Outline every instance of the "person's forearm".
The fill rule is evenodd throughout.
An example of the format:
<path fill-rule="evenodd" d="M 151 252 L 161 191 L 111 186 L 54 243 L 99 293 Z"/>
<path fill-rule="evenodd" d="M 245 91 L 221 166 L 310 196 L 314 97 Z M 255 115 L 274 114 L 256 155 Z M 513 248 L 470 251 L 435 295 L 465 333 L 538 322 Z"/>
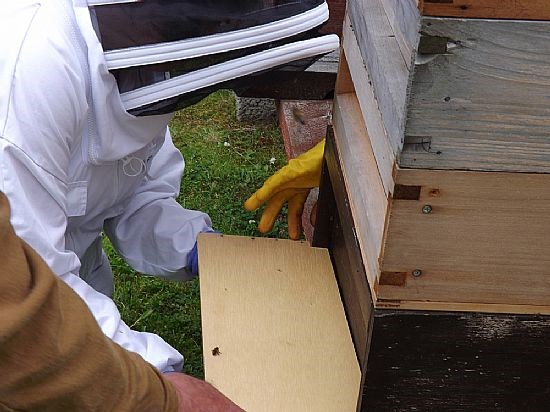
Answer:
<path fill-rule="evenodd" d="M 9 222 L 9 207 L 6 197 L 0 193 L 0 287 L 0 368 L 2 375 L 0 382 L 0 405 L 19 410 L 140 411 L 177 411 L 178 399 L 173 387 L 161 374 L 138 355 L 127 351 L 107 338 L 101 331 L 86 305 L 71 289 L 55 276 L 39 256 L 25 243 L 16 236 Z"/>

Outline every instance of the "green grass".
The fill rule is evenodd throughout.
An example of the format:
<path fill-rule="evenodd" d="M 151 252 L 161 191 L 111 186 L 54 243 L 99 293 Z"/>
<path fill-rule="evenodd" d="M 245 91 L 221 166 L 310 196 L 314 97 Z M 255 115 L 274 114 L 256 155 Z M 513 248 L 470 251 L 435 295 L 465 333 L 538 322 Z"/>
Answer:
<path fill-rule="evenodd" d="M 171 130 L 174 143 L 183 153 L 186 163 L 186 168 L 178 201 L 186 208 L 201 210 L 209 214 L 216 229 L 227 234 L 258 236 L 257 228 L 260 212 L 246 212 L 241 205 L 272 173 L 286 163 L 282 139 L 276 123 L 252 124 L 236 121 L 234 96 L 228 91 L 219 91 L 199 103 L 176 114 L 171 124 Z M 115 300 L 125 322 L 134 329 L 159 334 L 186 357 L 184 372 L 200 378 L 203 377 L 199 287 L 198 280 L 182 283 L 171 282 L 140 275 L 127 266 L 106 241 L 105 246 L 109 254 L 115 275 Z M 280 217 L 269 236 L 276 237 L 287 237 L 286 219 Z"/>

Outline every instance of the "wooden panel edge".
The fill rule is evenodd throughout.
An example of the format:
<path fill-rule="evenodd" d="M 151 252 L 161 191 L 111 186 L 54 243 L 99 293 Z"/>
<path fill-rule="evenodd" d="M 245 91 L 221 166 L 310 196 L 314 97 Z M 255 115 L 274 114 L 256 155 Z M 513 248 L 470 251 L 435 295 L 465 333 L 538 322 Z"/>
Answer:
<path fill-rule="evenodd" d="M 419 5 L 422 14 L 427 16 L 444 17 L 476 18 L 499 19 L 542 20 L 550 20 L 550 3 L 546 0 L 449 0 L 445 1 L 437 0 L 422 0 Z"/>
<path fill-rule="evenodd" d="M 473 303 L 462 303 L 426 301 L 397 301 L 378 299 L 375 303 L 375 308 L 383 310 L 389 309 L 396 310 L 419 310 L 434 311 L 457 312 L 501 313 L 512 314 L 550 315 L 550 306 L 521 305 L 517 305 Z"/>
<path fill-rule="evenodd" d="M 368 86 L 374 93 L 376 105 L 372 107 L 377 107 L 382 117 L 392 150 L 397 153 L 402 149 L 406 115 L 408 88 L 411 79 L 410 72 L 407 66 L 380 0 L 369 0 L 360 2 L 350 2 L 344 19 L 343 34 L 344 43 L 352 37 L 357 45 L 358 57 L 353 59 L 348 55 L 348 64 L 358 63 L 361 70 L 369 72 Z M 356 79 L 353 79 L 357 89 L 362 94 L 364 86 L 358 87 Z M 350 70 L 353 78 L 354 71 Z"/>
<path fill-rule="evenodd" d="M 335 140 L 342 172 L 349 198 L 349 206 L 355 223 L 358 240 L 365 264 L 370 288 L 374 299 L 376 299 L 375 287 L 380 273 L 379 261 L 384 233 L 387 207 L 387 197 L 373 150 L 371 140 L 365 126 L 355 94 L 350 93 L 337 95 L 334 100 L 333 119 Z"/>
<path fill-rule="evenodd" d="M 348 69 L 353 83 L 355 93 L 358 100 L 365 127 L 370 137 L 370 141 L 376 160 L 385 191 L 387 195 L 393 191 L 394 180 L 393 177 L 396 160 L 396 156 L 392 148 L 386 128 L 374 94 L 374 90 L 366 68 L 363 63 L 359 48 L 348 17 L 344 24 L 342 45 L 346 66 L 341 66 L 342 69 Z"/>
<path fill-rule="evenodd" d="M 336 80 L 335 89 L 335 94 L 350 93 L 355 93 L 355 90 L 353 82 L 343 47 L 340 50 L 339 66 Z"/>

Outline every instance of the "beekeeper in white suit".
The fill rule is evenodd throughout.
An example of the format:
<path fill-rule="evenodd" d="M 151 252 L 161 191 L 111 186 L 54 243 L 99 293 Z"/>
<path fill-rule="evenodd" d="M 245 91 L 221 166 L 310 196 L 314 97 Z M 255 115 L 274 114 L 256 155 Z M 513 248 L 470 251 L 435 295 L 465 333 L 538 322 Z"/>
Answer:
<path fill-rule="evenodd" d="M 13 225 L 18 235 L 27 241 L 45 260 L 56 274 L 72 287 L 87 303 L 105 334 L 125 348 L 138 353 L 162 372 L 181 370 L 183 357 L 156 334 L 132 331 L 122 320 L 110 296 L 113 290 L 113 275 L 101 245 L 101 234 L 103 229 L 123 257 L 135 270 L 173 280 L 182 280 L 191 278 L 189 262 L 198 232 L 211 231 L 211 221 L 205 213 L 183 209 L 176 201 L 184 165 L 181 154 L 174 146 L 167 128 L 171 115 L 136 117 L 128 114 L 123 108 L 115 79 L 105 68 L 101 46 L 94 31 L 86 2 L 61 0 L 19 0 L 2 2 L 0 10 L 0 190 L 6 194 L 11 204 Z"/>
<path fill-rule="evenodd" d="M 167 126 L 172 114 L 134 116 L 128 111 L 147 109 L 149 95 L 169 100 L 179 95 L 253 73 L 329 52 L 338 46 L 338 38 L 334 36 L 295 41 L 277 47 L 275 41 L 296 36 L 317 26 L 328 18 L 328 7 L 323 0 L 283 1 L 274 6 L 271 1 L 242 3 L 220 2 L 236 16 L 243 15 L 255 22 L 257 15 L 242 9 L 259 10 L 262 23 L 248 31 L 239 26 L 229 37 L 199 34 L 198 43 L 186 38 L 180 42 L 171 40 L 145 59 L 141 64 L 157 64 L 160 53 L 168 59 L 192 59 L 195 51 L 203 54 L 206 43 L 211 53 L 224 53 L 232 47 L 239 49 L 241 57 L 160 82 L 154 90 L 130 84 L 132 76 L 119 80 L 121 88 L 131 90 L 121 95 L 115 78 L 108 69 L 125 69 L 125 61 L 141 56 L 143 49 L 131 47 L 123 51 L 123 58 L 107 59 L 100 43 L 99 18 L 87 6 L 102 3 L 97 0 L 7 0 L 0 3 L 0 190 L 6 194 L 11 205 L 11 222 L 17 234 L 36 250 L 56 274 L 74 289 L 86 302 L 105 334 L 123 347 L 139 354 L 163 373 L 182 369 L 183 356 L 155 334 L 132 331 L 124 322 L 110 297 L 113 291 L 113 276 L 100 242 L 103 230 L 120 254 L 137 271 L 174 280 L 190 279 L 197 270 L 196 238 L 199 233 L 212 231 L 210 218 L 202 212 L 184 209 L 176 201 L 184 166 L 183 158 L 172 142 Z M 164 3 L 151 1 L 128 4 L 128 0 L 105 0 L 125 10 L 115 18 L 127 18 L 135 7 L 163 7 Z M 266 49 L 246 57 L 246 47 L 256 47 L 259 38 Z M 198 31 L 210 25 L 197 24 L 193 15 L 187 24 L 196 24 Z M 188 30 L 188 26 L 176 21 L 173 25 Z M 199 2 L 189 1 L 190 7 L 197 10 Z M 222 17 L 219 26 L 226 25 Z M 187 17 L 184 9 L 179 15 Z M 269 21 L 271 13 L 276 21 Z"/>

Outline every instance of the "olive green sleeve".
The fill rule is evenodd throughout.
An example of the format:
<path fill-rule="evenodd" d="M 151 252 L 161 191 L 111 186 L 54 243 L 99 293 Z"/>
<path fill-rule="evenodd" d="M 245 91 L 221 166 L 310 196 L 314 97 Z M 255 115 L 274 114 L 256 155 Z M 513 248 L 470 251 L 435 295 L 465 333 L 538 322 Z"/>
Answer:
<path fill-rule="evenodd" d="M 127 351 L 104 336 L 86 305 L 64 282 L 57 278 L 33 249 L 16 236 L 9 222 L 10 214 L 9 205 L 5 195 L 0 193 L 0 410 L 55 411 L 176 411 L 178 407 L 177 395 L 171 384 L 165 380 L 159 372 L 138 355 Z"/>

